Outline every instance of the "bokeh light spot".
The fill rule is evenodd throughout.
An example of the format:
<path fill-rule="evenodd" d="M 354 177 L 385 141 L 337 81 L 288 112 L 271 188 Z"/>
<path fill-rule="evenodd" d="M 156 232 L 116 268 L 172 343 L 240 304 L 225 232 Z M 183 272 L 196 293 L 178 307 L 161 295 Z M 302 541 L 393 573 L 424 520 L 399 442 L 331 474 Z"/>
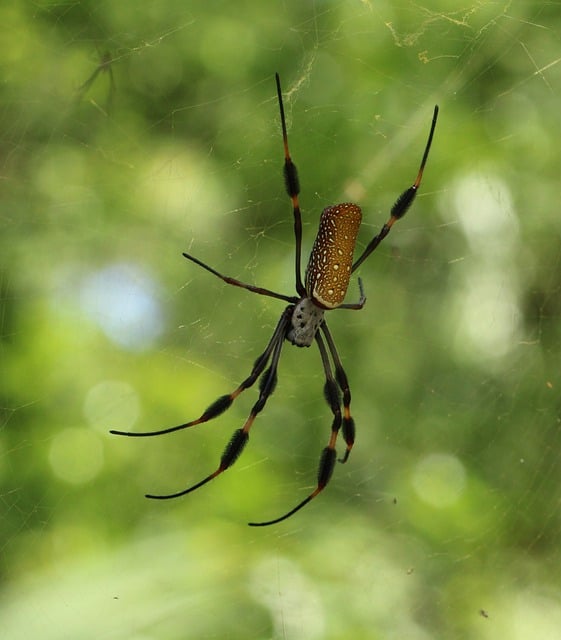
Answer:
<path fill-rule="evenodd" d="M 463 465 L 456 457 L 449 454 L 435 453 L 422 458 L 416 466 L 412 478 L 413 487 L 418 496 L 425 502 L 435 507 L 443 508 L 453 505 L 461 496 L 465 488 L 466 476 Z"/>
<path fill-rule="evenodd" d="M 81 297 L 82 306 L 88 316 L 98 324 L 109 339 L 123 347 L 135 351 L 147 348 L 156 340 L 163 330 L 163 314 L 156 297 L 157 287 L 153 279 L 136 265 L 117 263 L 94 272 L 87 277 L 82 284 Z"/>
<path fill-rule="evenodd" d="M 73 484 L 83 484 L 90 481 L 97 476 L 103 466 L 103 452 L 100 439 L 93 431 L 83 428 L 67 428 L 56 435 L 51 444 L 49 455 L 49 461 L 55 475 L 63 481 Z"/>
<path fill-rule="evenodd" d="M 109 428 L 130 429 L 137 420 L 140 413 L 140 401 L 137 393 L 131 385 L 125 382 L 113 380 L 105 380 L 92 387 L 86 395 L 83 410 L 85 418 L 92 427 L 102 433 L 107 433 Z"/>

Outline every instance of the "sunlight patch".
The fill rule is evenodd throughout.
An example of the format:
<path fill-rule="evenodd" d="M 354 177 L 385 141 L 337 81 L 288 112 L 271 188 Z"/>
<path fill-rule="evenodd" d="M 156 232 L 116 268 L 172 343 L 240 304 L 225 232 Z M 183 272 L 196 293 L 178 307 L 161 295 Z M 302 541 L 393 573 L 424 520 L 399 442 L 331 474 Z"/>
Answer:
<path fill-rule="evenodd" d="M 465 488 L 466 480 L 466 475 L 463 464 L 455 457 L 449 454 L 431 454 L 418 461 L 414 471 L 412 481 L 413 487 L 418 496 L 425 502 L 437 508 L 444 508 L 455 504 L 460 498 Z"/>
<path fill-rule="evenodd" d="M 499 260 L 505 255 L 516 249 L 519 230 L 518 219 L 514 211 L 511 192 L 506 182 L 491 172 L 469 174 L 458 180 L 453 190 L 453 202 L 460 224 L 473 252 L 480 254 L 493 261 Z"/>
<path fill-rule="evenodd" d="M 81 292 L 81 305 L 90 318 L 98 324 L 108 338 L 122 347 L 135 351 L 148 348 L 159 336 L 163 329 L 162 310 L 156 298 L 157 286 L 153 279 L 135 265 L 117 263 L 94 272 L 83 280 Z"/>
<path fill-rule="evenodd" d="M 55 475 L 63 481 L 73 484 L 83 484 L 90 481 L 97 476 L 103 466 L 103 456 L 102 447 L 99 437 L 93 432 L 83 428 L 67 428 L 59 433 L 52 441 L 49 453 L 49 461 Z"/>
<path fill-rule="evenodd" d="M 494 622 L 495 627 L 492 633 L 481 637 L 488 638 L 506 637 L 510 640 L 525 640 L 529 638 L 538 638 L 542 640 L 556 640 L 560 637 L 561 619 L 560 593 L 557 585 L 541 584 L 539 588 L 521 588 L 517 590 L 504 590 L 499 594 L 495 603 L 491 603 L 490 616 Z M 526 572 L 529 567 L 525 567 Z"/>
<path fill-rule="evenodd" d="M 206 154 L 197 149 L 195 144 L 168 144 L 153 149 L 146 157 L 138 187 L 138 208 L 151 218 L 155 210 L 186 238 L 212 232 L 216 229 L 218 216 L 236 206 L 228 194 L 242 188 L 235 185 L 236 177 L 230 175 L 219 180 L 213 167 Z"/>
<path fill-rule="evenodd" d="M 129 430 L 137 420 L 140 414 L 140 401 L 137 393 L 131 385 L 125 382 L 110 380 L 106 380 L 90 388 L 86 395 L 83 408 L 84 415 L 89 424 L 98 431 L 105 434 L 110 426 L 118 425 L 122 429 Z"/>
<path fill-rule="evenodd" d="M 288 640 L 312 640 L 316 638 L 323 638 L 325 633 L 325 615 L 319 594 L 313 583 L 303 574 L 297 565 L 286 558 L 267 558 L 261 562 L 253 569 L 250 590 L 255 600 L 260 603 L 268 609 L 273 621 L 274 632 L 273 637 L 284 638 Z"/>
<path fill-rule="evenodd" d="M 518 278 L 519 244 L 519 221 L 514 209 L 512 195 L 506 182 L 492 171 L 466 174 L 457 180 L 451 192 L 451 200 L 447 206 L 455 210 L 460 226 L 469 245 L 469 255 L 461 262 L 456 271 L 460 281 L 454 286 L 457 318 L 454 324 L 457 328 L 455 346 L 459 354 L 466 359 L 489 362 L 498 360 L 508 355 L 518 345 L 520 328 L 520 284 Z"/>
<path fill-rule="evenodd" d="M 490 271 L 480 272 L 467 279 L 466 287 L 459 302 L 459 313 L 458 332 L 456 338 L 456 349 L 468 358 L 492 360 L 506 356 L 516 344 L 521 314 L 514 288 L 511 284 L 509 276 L 502 273 Z"/>

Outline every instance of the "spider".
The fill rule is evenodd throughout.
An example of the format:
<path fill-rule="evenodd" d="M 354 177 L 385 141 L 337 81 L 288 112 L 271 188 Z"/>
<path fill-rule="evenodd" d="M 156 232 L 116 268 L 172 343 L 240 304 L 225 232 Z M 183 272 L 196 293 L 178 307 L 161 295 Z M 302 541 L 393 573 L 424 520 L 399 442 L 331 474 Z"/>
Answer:
<path fill-rule="evenodd" d="M 259 395 L 243 426 L 235 431 L 225 448 L 216 470 L 202 480 L 186 489 L 167 495 L 146 494 L 147 498 L 162 500 L 176 498 L 187 494 L 210 482 L 234 464 L 247 444 L 251 427 L 273 392 L 277 382 L 277 369 L 285 339 L 296 347 L 310 347 L 314 341 L 319 350 L 325 376 L 324 395 L 333 417 L 328 445 L 321 451 L 316 488 L 293 508 L 279 517 L 262 522 L 250 522 L 249 526 L 264 526 L 276 524 L 292 516 L 320 494 L 326 487 L 333 473 L 337 457 L 336 443 L 340 430 L 347 447 L 339 461 L 343 463 L 347 461 L 355 440 L 355 424 L 350 411 L 351 393 L 347 377 L 325 318 L 325 312 L 334 309 L 361 310 L 366 302 L 362 281 L 358 279 L 360 295 L 358 302 L 344 303 L 350 277 L 388 234 L 394 223 L 404 216 L 414 200 L 421 182 L 432 141 L 438 114 L 438 106 L 435 106 L 429 134 L 415 182 L 398 197 L 391 209 L 390 217 L 354 262 L 353 255 L 362 215 L 360 207 L 352 203 L 343 203 L 327 207 L 323 211 L 303 281 L 301 275 L 302 224 L 299 200 L 300 187 L 297 170 L 290 156 L 280 78 L 275 74 L 284 149 L 284 175 L 286 191 L 292 202 L 295 243 L 295 297 L 246 283 L 222 274 L 192 255 L 183 252 L 184 257 L 229 284 L 257 294 L 278 299 L 289 303 L 281 315 L 271 338 L 265 349 L 255 361 L 248 377 L 231 393 L 218 398 L 195 420 L 173 427 L 150 432 L 131 432 L 112 430 L 113 434 L 136 437 L 164 435 L 204 423 L 224 413 L 242 392 L 252 387 L 259 378 Z"/>

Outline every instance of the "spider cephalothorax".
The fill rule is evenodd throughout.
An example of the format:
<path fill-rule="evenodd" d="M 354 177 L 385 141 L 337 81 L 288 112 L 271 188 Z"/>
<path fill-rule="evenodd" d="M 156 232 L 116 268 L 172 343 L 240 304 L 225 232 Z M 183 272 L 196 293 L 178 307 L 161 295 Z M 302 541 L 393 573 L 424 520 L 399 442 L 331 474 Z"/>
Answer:
<path fill-rule="evenodd" d="M 310 297 L 303 297 L 295 306 L 291 308 L 291 325 L 287 333 L 287 338 L 293 345 L 301 347 L 307 347 L 311 346 L 315 338 L 317 332 L 323 320 L 324 310 L 318 307 Z"/>
<path fill-rule="evenodd" d="M 286 340 L 299 347 L 309 347 L 314 341 L 319 349 L 325 376 L 324 394 L 333 416 L 330 438 L 320 457 L 316 487 L 310 494 L 284 515 L 269 521 L 248 523 L 253 526 L 271 525 L 286 519 L 302 508 L 322 491 L 330 480 L 336 461 L 336 442 L 340 430 L 347 447 L 340 461 L 346 462 L 354 443 L 355 427 L 350 410 L 351 395 L 348 380 L 324 316 L 325 312 L 334 309 L 362 309 L 366 300 L 359 277 L 360 300 L 355 303 L 344 303 L 351 276 L 387 235 L 394 223 L 405 214 L 416 196 L 430 149 L 438 115 L 438 107 L 435 106 L 429 135 L 415 182 L 400 195 L 392 207 L 389 219 L 372 239 L 357 259 L 353 261 L 355 246 L 362 215 L 360 207 L 352 203 L 343 203 L 325 208 L 321 216 L 318 231 L 307 266 L 304 285 L 301 275 L 302 222 L 298 196 L 300 191 L 297 169 L 290 156 L 280 81 L 276 73 L 276 85 L 280 112 L 285 159 L 284 170 L 286 189 L 293 206 L 295 245 L 295 284 L 297 296 L 290 296 L 245 283 L 220 273 L 190 254 L 184 253 L 184 257 L 218 277 L 228 284 L 259 294 L 286 301 L 290 304 L 284 309 L 266 349 L 256 360 L 250 374 L 232 393 L 221 396 L 206 409 L 198 419 L 173 427 L 151 432 L 127 432 L 112 430 L 114 434 L 130 436 L 155 436 L 177 431 L 209 421 L 226 411 L 237 397 L 259 379 L 259 395 L 243 426 L 235 431 L 224 451 L 217 469 L 198 483 L 176 493 L 163 495 L 147 494 L 152 499 L 169 499 L 187 494 L 212 480 L 234 464 L 248 441 L 250 428 L 276 387 L 277 369 L 283 345 Z"/>

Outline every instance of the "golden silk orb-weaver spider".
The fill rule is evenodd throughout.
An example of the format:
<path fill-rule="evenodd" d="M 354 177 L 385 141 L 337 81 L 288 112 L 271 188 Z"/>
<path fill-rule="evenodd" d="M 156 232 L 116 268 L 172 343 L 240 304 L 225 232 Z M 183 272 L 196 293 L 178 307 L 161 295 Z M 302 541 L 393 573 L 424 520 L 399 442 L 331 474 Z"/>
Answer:
<path fill-rule="evenodd" d="M 308 496 L 283 515 L 272 520 L 248 523 L 251 527 L 275 524 L 289 518 L 322 492 L 331 478 L 336 462 L 336 442 L 340 430 L 347 447 L 339 462 L 347 461 L 355 440 L 355 424 L 350 411 L 351 395 L 348 379 L 324 316 L 326 311 L 337 309 L 361 310 L 366 302 L 361 279 L 358 279 L 360 297 L 357 303 L 343 303 L 351 275 L 370 255 L 387 235 L 395 222 L 404 216 L 414 200 L 421 182 L 432 141 L 438 114 L 438 106 L 435 106 L 428 138 L 415 182 L 398 197 L 391 209 L 390 217 L 358 257 L 353 261 L 354 250 L 362 215 L 360 207 L 352 203 L 343 203 L 327 207 L 323 210 L 303 282 L 301 276 L 302 223 L 299 201 L 300 188 L 297 170 L 290 156 L 280 80 L 276 73 L 276 83 L 284 148 L 284 174 L 286 190 L 292 202 L 295 240 L 295 280 L 296 296 L 285 295 L 268 289 L 247 284 L 222 274 L 193 256 L 183 252 L 184 257 L 229 284 L 257 294 L 272 297 L 290 303 L 284 310 L 269 342 L 262 354 L 255 361 L 250 374 L 232 393 L 221 396 L 206 409 L 198 419 L 173 427 L 151 432 L 128 432 L 112 430 L 113 434 L 138 437 L 163 435 L 204 423 L 224 413 L 241 393 L 252 386 L 259 378 L 259 395 L 243 426 L 235 431 L 222 455 L 217 469 L 202 480 L 186 489 L 167 495 L 146 494 L 147 498 L 162 500 L 183 496 L 201 487 L 221 474 L 234 464 L 248 442 L 250 430 L 257 416 L 261 412 L 276 386 L 278 365 L 285 339 L 297 347 L 310 347 L 314 341 L 319 349 L 325 375 L 324 396 L 333 415 L 330 438 L 320 457 L 316 487 Z"/>

